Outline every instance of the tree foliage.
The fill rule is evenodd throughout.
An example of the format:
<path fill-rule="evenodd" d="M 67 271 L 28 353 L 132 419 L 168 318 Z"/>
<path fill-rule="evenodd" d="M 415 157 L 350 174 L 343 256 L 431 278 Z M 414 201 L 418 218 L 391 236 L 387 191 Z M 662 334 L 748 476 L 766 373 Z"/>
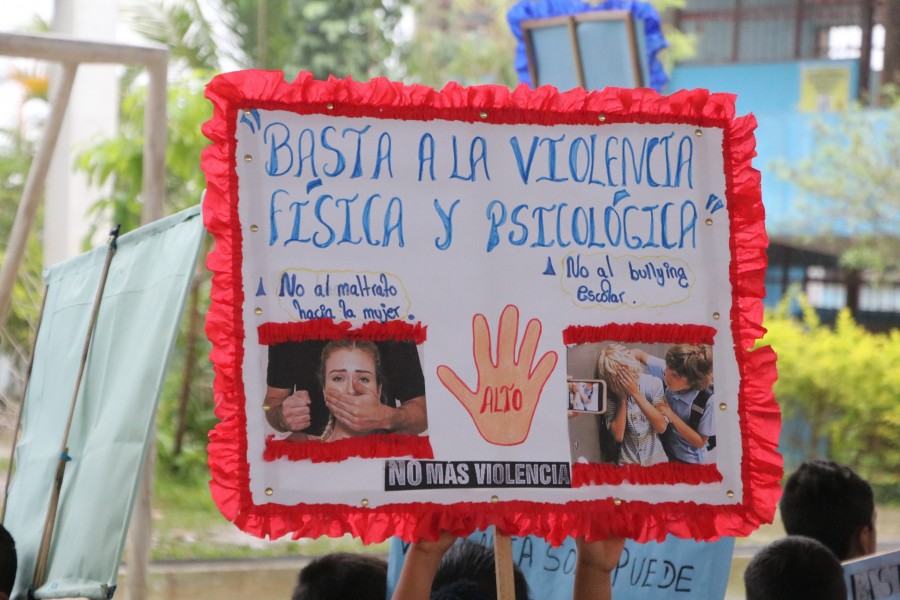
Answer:
<path fill-rule="evenodd" d="M 853 108 L 838 114 L 832 119 L 819 121 L 815 124 L 813 153 L 793 166 L 779 166 L 779 174 L 813 197 L 805 203 L 805 214 L 818 218 L 822 237 L 847 237 L 851 245 L 841 258 L 844 264 L 855 269 L 870 269 L 881 272 L 897 267 L 897 257 L 900 252 L 900 171 L 900 94 L 895 88 L 889 95 L 888 107 L 880 110 Z"/>
<path fill-rule="evenodd" d="M 0 352 L 12 360 L 18 377 L 23 377 L 39 316 L 43 287 L 41 273 L 43 256 L 41 242 L 33 227 L 26 246 L 25 255 L 13 288 L 9 312 L 0 335 Z M 0 262 L 4 261 L 9 239 L 30 166 L 33 147 L 18 131 L 0 130 Z M 41 220 L 40 210 L 36 220 Z"/>
<path fill-rule="evenodd" d="M 233 33 L 243 56 L 243 64 L 257 68 L 282 70 L 291 78 L 300 70 L 310 71 L 320 79 L 332 75 L 340 77 L 350 75 L 359 80 L 388 74 L 389 60 L 394 53 L 393 35 L 407 0 L 220 0 L 229 18 L 226 22 Z"/>
<path fill-rule="evenodd" d="M 779 378 L 775 386 L 775 394 L 786 419 L 802 419 L 811 427 L 813 435 L 806 447 L 800 448 L 805 458 L 825 458 L 818 455 L 823 447 L 827 449 L 828 458 L 851 466 L 895 499 L 900 496 L 900 475 L 896 468 L 900 458 L 900 371 L 895 366 L 900 363 L 900 329 L 886 334 L 871 334 L 858 325 L 847 310 L 841 312 L 833 329 L 821 324 L 814 310 L 801 298 L 802 315 L 799 319 L 788 314 L 789 298 L 764 320 L 768 331 L 761 343 L 771 345 L 778 355 Z"/>

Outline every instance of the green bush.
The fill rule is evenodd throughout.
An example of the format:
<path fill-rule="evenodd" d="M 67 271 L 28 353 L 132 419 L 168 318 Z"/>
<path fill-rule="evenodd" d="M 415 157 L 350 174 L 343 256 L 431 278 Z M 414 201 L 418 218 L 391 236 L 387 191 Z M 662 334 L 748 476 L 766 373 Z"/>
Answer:
<path fill-rule="evenodd" d="M 841 312 L 833 328 L 821 324 L 814 310 L 801 298 L 801 314 L 798 319 L 789 314 L 789 300 L 765 318 L 768 332 L 761 343 L 771 345 L 778 355 L 779 378 L 774 389 L 785 419 L 800 419 L 809 425 L 813 435 L 804 448 L 799 448 L 804 458 L 828 458 L 849 465 L 873 483 L 880 492 L 879 500 L 900 499 L 900 471 L 896 468 L 900 460 L 900 329 L 884 334 L 870 333 L 858 325 L 847 310 Z M 819 456 L 824 448 L 827 456 Z"/>

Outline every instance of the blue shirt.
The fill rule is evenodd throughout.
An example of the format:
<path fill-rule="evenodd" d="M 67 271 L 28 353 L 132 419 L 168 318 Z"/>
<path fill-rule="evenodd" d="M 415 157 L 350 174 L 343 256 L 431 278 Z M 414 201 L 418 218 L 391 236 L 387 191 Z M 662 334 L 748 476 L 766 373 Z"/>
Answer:
<path fill-rule="evenodd" d="M 687 442 L 674 427 L 664 436 L 663 441 L 667 448 L 677 459 L 687 463 L 701 464 L 706 462 L 706 448 L 697 448 Z M 685 423 L 689 425 L 693 402 L 700 391 L 691 389 L 676 393 L 666 386 L 665 395 L 671 408 Z M 714 434 L 713 409 L 714 403 L 711 395 L 697 428 L 697 432 L 702 436 L 708 437 Z M 646 362 L 649 373 L 664 380 L 665 360 L 648 355 Z"/>

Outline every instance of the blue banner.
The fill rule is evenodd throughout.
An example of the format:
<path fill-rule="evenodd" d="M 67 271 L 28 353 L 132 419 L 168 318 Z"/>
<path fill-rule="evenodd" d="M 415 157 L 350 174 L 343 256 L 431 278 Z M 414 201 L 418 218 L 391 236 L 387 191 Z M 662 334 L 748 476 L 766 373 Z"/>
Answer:
<path fill-rule="evenodd" d="M 725 596 L 734 545 L 734 538 L 724 538 L 715 542 L 699 542 L 670 537 L 661 543 L 649 542 L 642 545 L 628 540 L 613 576 L 613 597 L 617 600 L 660 600 L 681 597 L 693 600 L 721 600 Z M 513 559 L 522 571 L 528 583 L 531 597 L 536 600 L 572 600 L 577 553 L 574 540 L 570 537 L 560 546 L 554 547 L 539 537 L 512 537 Z M 409 545 L 394 538 L 391 543 L 389 555 L 388 586 L 388 599 L 392 595 Z M 493 530 L 473 533 L 468 539 L 487 546 L 493 546 Z"/>

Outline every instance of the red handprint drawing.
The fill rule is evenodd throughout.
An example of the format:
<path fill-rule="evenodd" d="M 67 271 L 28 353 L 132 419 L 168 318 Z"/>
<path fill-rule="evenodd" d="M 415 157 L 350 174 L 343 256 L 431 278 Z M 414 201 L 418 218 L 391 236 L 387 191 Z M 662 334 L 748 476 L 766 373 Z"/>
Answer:
<path fill-rule="evenodd" d="M 552 351 L 545 353 L 532 370 L 542 329 L 540 321 L 532 318 L 526 326 L 518 356 L 516 350 L 518 335 L 519 312 L 516 306 L 509 305 L 502 311 L 497 332 L 497 345 L 496 362 L 492 356 L 491 336 L 487 320 L 483 314 L 476 314 L 473 320 L 473 352 L 478 378 L 475 390 L 470 389 L 450 367 L 443 365 L 438 367 L 437 374 L 441 382 L 460 402 L 470 414 L 479 432 L 486 441 L 498 445 L 518 445 L 527 438 L 542 390 L 557 363 L 557 354 Z"/>

